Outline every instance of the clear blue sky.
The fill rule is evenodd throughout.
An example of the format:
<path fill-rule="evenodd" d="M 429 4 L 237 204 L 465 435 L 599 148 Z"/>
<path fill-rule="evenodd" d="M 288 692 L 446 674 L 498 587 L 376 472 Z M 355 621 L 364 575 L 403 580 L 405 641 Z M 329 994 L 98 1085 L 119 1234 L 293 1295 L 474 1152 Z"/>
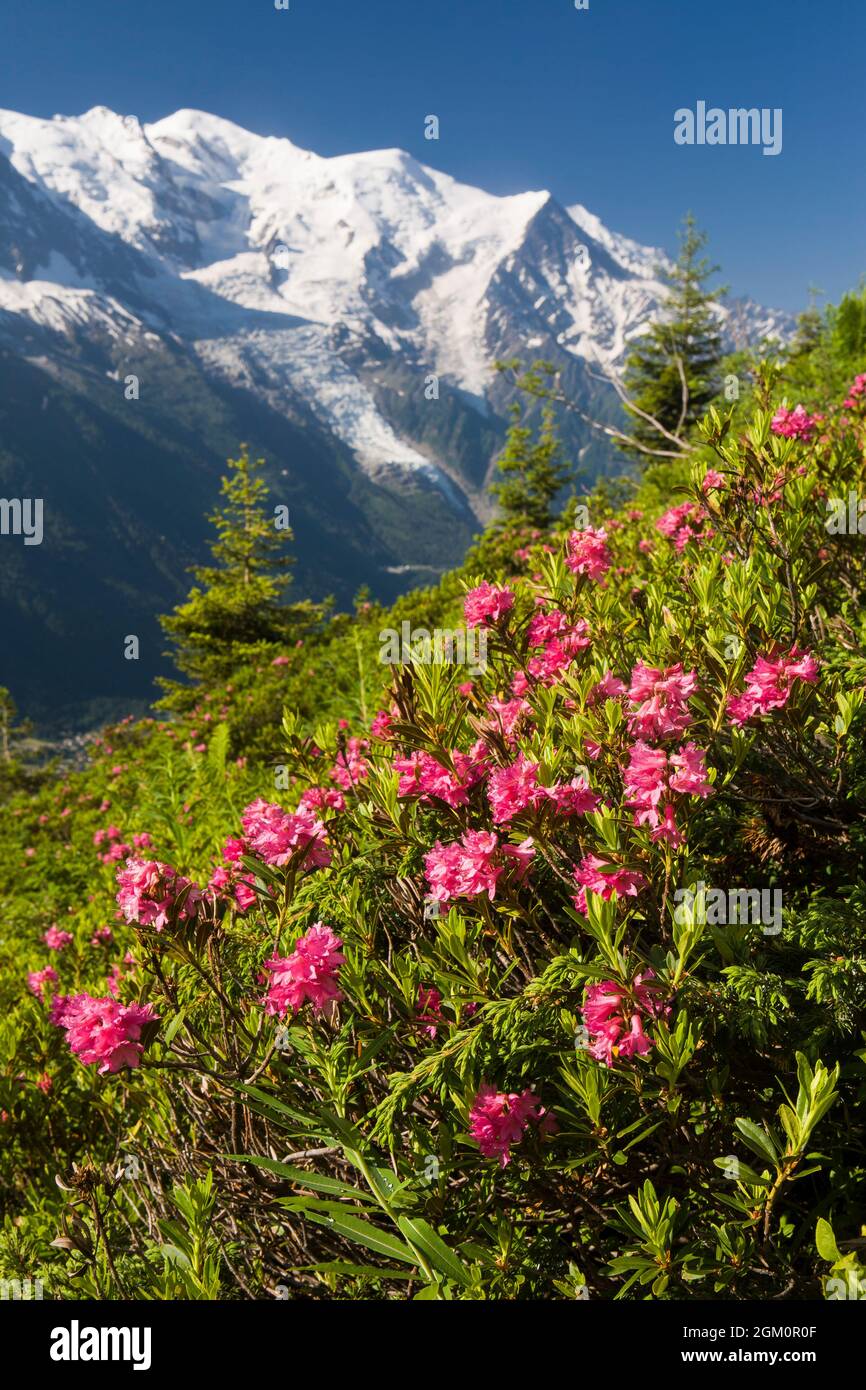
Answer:
<path fill-rule="evenodd" d="M 711 234 L 713 252 L 733 290 L 778 307 L 799 309 L 813 283 L 834 299 L 866 274 L 866 159 L 864 155 L 866 18 L 865 0 L 591 0 L 588 12 L 576 11 L 573 0 L 291 0 L 287 13 L 264 0 L 0 0 L 0 105 L 38 115 L 77 114 L 99 103 L 150 121 L 184 106 L 213 111 L 260 133 L 284 135 L 322 155 L 396 145 L 466 181 L 499 193 L 546 187 L 564 202 L 581 201 L 613 228 L 653 245 L 675 246 L 675 225 L 689 207 Z M 782 107 L 784 148 L 777 158 L 763 156 L 759 147 L 678 147 L 673 140 L 673 112 L 700 99 L 717 106 Z M 433 112 L 441 118 L 439 143 L 423 140 L 423 118 Z"/>

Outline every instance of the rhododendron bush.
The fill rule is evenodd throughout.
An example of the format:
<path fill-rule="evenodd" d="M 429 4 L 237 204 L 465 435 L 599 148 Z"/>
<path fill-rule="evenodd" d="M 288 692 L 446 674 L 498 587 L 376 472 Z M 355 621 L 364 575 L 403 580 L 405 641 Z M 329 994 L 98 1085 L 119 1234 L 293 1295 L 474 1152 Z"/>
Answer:
<path fill-rule="evenodd" d="M 492 536 L 438 592 L 443 615 L 485 633 L 487 661 L 481 675 L 449 663 L 376 664 L 376 610 L 345 641 L 361 683 L 356 706 L 307 718 L 289 705 L 269 763 L 248 757 L 232 723 L 233 690 L 211 691 L 187 719 L 108 730 L 88 770 L 6 808 L 0 1112 L 6 1264 L 38 1258 L 51 1285 L 93 1296 L 208 1297 L 547 1298 L 818 1298 L 833 1267 L 853 1261 L 863 1220 L 866 1053 L 864 650 L 862 537 L 827 535 L 827 500 L 863 488 L 866 400 L 857 380 L 844 400 L 807 407 L 761 395 L 743 431 L 711 412 L 689 464 L 657 467 L 621 508 L 603 491 L 588 499 L 591 526 Z M 768 891 L 782 895 L 779 917 L 735 909 Z"/>

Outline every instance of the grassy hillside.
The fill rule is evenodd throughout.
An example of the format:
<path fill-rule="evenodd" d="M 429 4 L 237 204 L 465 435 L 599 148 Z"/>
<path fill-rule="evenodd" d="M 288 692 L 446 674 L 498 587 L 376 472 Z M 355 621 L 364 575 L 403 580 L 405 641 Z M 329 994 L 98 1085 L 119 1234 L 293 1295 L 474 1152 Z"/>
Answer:
<path fill-rule="evenodd" d="M 831 1298 L 838 1282 L 866 1278 L 859 1255 L 866 1216 L 862 1130 L 866 1116 L 865 631 L 862 602 L 866 358 L 854 327 L 831 317 L 781 362 L 706 415 L 684 458 L 651 466 L 639 480 L 603 484 L 541 532 L 512 521 L 490 528 L 460 568 L 387 609 L 361 596 L 354 614 L 315 619 L 300 636 L 256 643 L 219 681 L 169 695 L 170 712 L 106 728 L 85 768 L 59 777 L 5 759 L 0 862 L 0 1277 L 40 1277 L 53 1297 L 492 1299 Z M 480 643 L 483 670 L 429 659 L 421 629 Z M 415 633 L 415 657 L 392 665 L 380 658 L 405 621 Z"/>

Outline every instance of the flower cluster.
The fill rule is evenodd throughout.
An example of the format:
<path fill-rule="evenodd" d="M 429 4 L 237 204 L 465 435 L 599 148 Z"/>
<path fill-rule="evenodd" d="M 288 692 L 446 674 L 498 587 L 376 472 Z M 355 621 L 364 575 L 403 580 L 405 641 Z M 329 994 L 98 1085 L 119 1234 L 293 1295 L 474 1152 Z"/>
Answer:
<path fill-rule="evenodd" d="M 741 694 L 729 696 L 727 707 L 730 722 L 735 725 L 743 725 L 754 717 L 783 707 L 788 702 L 795 679 L 811 684 L 817 681 L 819 669 L 818 663 L 811 654 L 799 650 L 795 645 L 787 654 L 765 657 L 760 655 L 746 678 L 746 688 Z"/>
<path fill-rule="evenodd" d="M 150 1005 L 129 1004 L 123 1005 L 113 998 L 96 998 L 86 993 L 71 996 L 57 996 L 52 1004 L 51 1021 L 66 1032 L 69 1046 L 85 1065 L 97 1065 L 100 1073 L 114 1073 L 124 1068 L 138 1068 L 143 1051 L 142 1032 L 146 1025 L 156 1023 L 159 1018 Z"/>
<path fill-rule="evenodd" d="M 464 598 L 464 615 L 467 625 L 484 627 L 497 623 L 511 610 L 514 604 L 514 593 L 506 587 L 493 585 L 485 580 L 481 585 L 469 591 Z"/>
<path fill-rule="evenodd" d="M 579 651 L 586 649 L 591 645 L 588 622 L 582 618 L 573 623 L 558 608 L 537 612 L 530 622 L 527 633 L 528 645 L 534 649 L 541 649 L 527 661 L 526 676 L 548 687 L 560 680 Z M 519 672 L 515 685 L 515 693 L 521 695 L 529 683 Z"/>
<path fill-rule="evenodd" d="M 778 409 L 771 422 L 771 429 L 774 434 L 788 438 L 795 438 L 806 442 L 810 440 L 817 424 L 823 420 L 823 416 L 819 415 L 810 416 L 801 403 L 793 410 L 789 410 L 784 407 Z"/>
<path fill-rule="evenodd" d="M 692 742 L 682 746 L 678 753 L 668 754 L 664 749 L 651 747 L 639 740 L 630 750 L 628 766 L 623 774 L 626 797 L 625 805 L 635 811 L 635 825 L 650 825 L 653 840 L 664 839 L 676 849 L 684 841 L 677 828 L 672 804 L 669 799 L 669 792 L 705 798 L 714 792 L 706 776 L 705 753 Z"/>
<path fill-rule="evenodd" d="M 498 879 L 509 868 L 513 869 L 516 879 L 522 878 L 526 873 L 534 856 L 534 845 L 530 837 L 517 846 L 506 843 L 501 844 L 495 832 L 469 830 L 464 833 L 461 840 L 443 846 L 438 840 L 425 857 L 426 874 L 432 898 L 442 904 L 461 897 L 470 898 L 486 893 L 490 900 L 494 900 Z"/>
<path fill-rule="evenodd" d="M 454 772 L 445 767 L 432 755 L 424 751 L 415 751 L 405 758 L 396 758 L 393 765 L 399 776 L 398 795 L 402 798 L 437 799 L 452 807 L 466 805 L 471 788 L 485 774 L 486 752 L 483 744 L 478 744 L 468 755 L 454 749 L 450 755 Z"/>
<path fill-rule="evenodd" d="M 669 508 L 655 523 L 657 531 L 672 541 L 677 552 L 681 552 L 690 541 L 712 536 L 713 531 L 703 526 L 709 515 L 706 509 L 693 502 L 685 502 Z"/>
<path fill-rule="evenodd" d="M 646 1055 L 653 1044 L 643 1031 L 643 1020 L 657 1018 L 670 1011 L 660 999 L 659 987 L 653 983 L 654 975 L 650 969 L 636 977 L 628 987 L 607 979 L 588 988 L 583 1010 L 583 1019 L 590 1036 L 589 1052 L 594 1058 L 610 1067 L 615 1059 Z"/>
<path fill-rule="evenodd" d="M 510 1161 L 510 1148 L 521 1141 L 530 1121 L 537 1123 L 544 1117 L 545 1112 L 531 1089 L 526 1089 L 521 1093 L 498 1093 L 493 1086 L 486 1084 L 481 1086 L 471 1107 L 469 1131 L 485 1157 L 498 1159 L 500 1166 L 504 1168 Z"/>
<path fill-rule="evenodd" d="M 572 899 L 577 910 L 587 916 L 586 890 L 592 891 L 606 901 L 614 897 L 635 897 L 646 885 L 646 879 L 640 872 L 615 866 L 595 855 L 589 853 L 574 870 L 573 877 L 579 886 L 577 894 Z"/>
<path fill-rule="evenodd" d="M 308 1000 L 318 1013 L 327 1013 L 344 997 L 338 986 L 339 967 L 346 962 L 340 948 L 343 941 L 328 927 L 317 921 L 298 941 L 289 957 L 274 957 L 264 962 L 264 967 L 271 975 L 267 993 L 262 1001 L 268 1014 L 282 1017 L 291 1012 L 297 1012 Z"/>
<path fill-rule="evenodd" d="M 334 765 L 330 770 L 331 779 L 345 791 L 349 791 L 368 776 L 369 764 L 364 755 L 369 746 L 367 741 L 356 737 L 347 739 L 345 747 L 340 750 Z"/>
<path fill-rule="evenodd" d="M 125 867 L 117 872 L 118 891 L 116 898 L 122 914 L 127 922 L 153 928 L 158 932 L 162 931 L 173 915 L 177 921 L 195 918 L 203 895 L 200 888 L 165 863 L 129 858 Z"/>
<path fill-rule="evenodd" d="M 258 799 L 245 808 L 242 817 L 245 838 L 250 850 L 266 864 L 279 867 L 284 866 L 296 856 L 303 869 L 327 866 L 331 860 L 330 851 L 326 843 L 327 831 L 323 822 L 307 811 L 289 812 L 277 805 Z"/>
<path fill-rule="evenodd" d="M 572 532 L 568 538 L 565 565 L 577 575 L 586 574 L 591 580 L 600 581 L 611 567 L 612 560 L 607 543 L 607 533 L 603 528 L 597 529 L 588 527 L 583 530 Z"/>
<path fill-rule="evenodd" d="M 61 929 L 54 923 L 43 935 L 43 940 L 48 949 L 59 952 L 63 951 L 74 939 L 72 933 Z"/>
<path fill-rule="evenodd" d="M 694 672 L 684 673 L 680 663 L 663 670 L 646 666 L 640 662 L 633 669 L 628 695 L 634 706 L 628 717 L 629 732 L 638 739 L 664 739 L 681 735 L 693 721 L 686 702 L 697 691 L 697 677 Z"/>
<path fill-rule="evenodd" d="M 27 978 L 28 987 L 33 994 L 44 1001 L 48 997 L 50 985 L 58 982 L 59 977 L 57 972 L 53 967 L 49 966 L 37 971 L 29 972 Z"/>

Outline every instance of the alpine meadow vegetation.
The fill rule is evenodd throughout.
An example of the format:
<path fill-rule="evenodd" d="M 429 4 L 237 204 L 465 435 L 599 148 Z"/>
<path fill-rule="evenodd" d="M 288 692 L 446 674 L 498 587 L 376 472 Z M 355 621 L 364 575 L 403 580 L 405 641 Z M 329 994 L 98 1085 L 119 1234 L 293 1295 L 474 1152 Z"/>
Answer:
<path fill-rule="evenodd" d="M 676 331 L 651 338 L 634 358 L 637 442 L 676 436 L 634 475 L 562 497 L 566 477 L 555 436 L 556 386 L 541 363 L 528 368 L 527 390 L 545 403 L 539 437 L 517 416 L 499 477 L 500 513 L 457 571 L 385 609 L 362 592 L 351 615 L 284 599 L 286 544 L 247 450 L 229 465 L 210 564 L 165 626 L 180 669 L 153 716 L 110 726 L 93 739 L 85 768 L 33 770 L 8 692 L 0 692 L 0 1276 L 39 1278 L 55 1298 L 486 1300 L 798 1299 L 866 1296 L 866 944 L 866 631 L 862 529 L 846 499 L 866 497 L 866 298 L 805 320 L 792 348 L 721 362 L 699 291 L 701 238 L 689 225 L 680 269 L 683 300 L 704 326 L 684 367 Z M 485 662 L 475 674 L 422 648 L 395 666 L 380 660 L 383 630 L 412 627 L 483 633 Z M 740 391 L 726 400 L 720 383 L 733 372 Z"/>

